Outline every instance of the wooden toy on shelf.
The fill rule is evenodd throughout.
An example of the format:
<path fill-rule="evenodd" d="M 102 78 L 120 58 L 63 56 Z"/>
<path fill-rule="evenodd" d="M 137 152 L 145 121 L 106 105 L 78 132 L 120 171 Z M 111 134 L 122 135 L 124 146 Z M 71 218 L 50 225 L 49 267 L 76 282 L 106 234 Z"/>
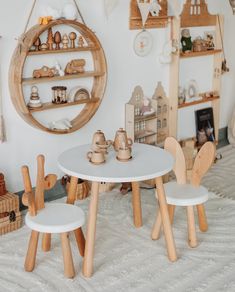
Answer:
<path fill-rule="evenodd" d="M 69 35 L 70 43 L 70 48 L 75 48 L 75 42 L 77 35 L 75 32 L 71 32 Z"/>
<path fill-rule="evenodd" d="M 58 73 L 56 69 L 54 67 L 50 68 L 46 66 L 43 66 L 42 68 L 34 70 L 33 72 L 33 76 L 34 78 L 51 77 L 55 77 L 53 76 L 58 75 Z"/>
<path fill-rule="evenodd" d="M 83 73 L 85 71 L 84 67 L 86 63 L 84 59 L 73 59 L 75 60 L 71 60 L 67 65 L 65 69 L 65 74 L 72 74 Z"/>
<path fill-rule="evenodd" d="M 48 25 L 51 20 L 52 22 L 53 17 L 51 16 L 42 16 L 44 17 L 39 17 L 38 22 L 40 25 Z"/>
<path fill-rule="evenodd" d="M 54 49 L 53 47 L 54 43 L 54 39 L 53 34 L 51 26 L 48 30 L 47 42 L 48 48 L 49 50 L 53 50 Z"/>
<path fill-rule="evenodd" d="M 63 44 L 62 48 L 64 49 L 68 49 L 69 48 L 68 43 L 69 45 L 69 39 L 67 34 L 64 34 L 62 38 L 62 46 Z"/>
<path fill-rule="evenodd" d="M 7 191 L 6 188 L 5 181 L 3 173 L 0 173 L 0 196 L 1 196 L 5 195 Z"/>
<path fill-rule="evenodd" d="M 52 99 L 52 103 L 59 104 L 67 103 L 67 87 L 63 86 L 55 86 L 53 87 L 52 88 L 53 94 Z"/>
<path fill-rule="evenodd" d="M 54 42 L 56 45 L 55 49 L 58 50 L 60 50 L 61 36 L 60 32 L 58 30 L 54 35 Z"/>
<path fill-rule="evenodd" d="M 38 37 L 34 43 L 33 43 L 35 51 L 39 51 L 40 50 L 41 42 L 40 38 Z"/>
<path fill-rule="evenodd" d="M 77 87 L 72 88 L 69 93 L 68 96 L 69 103 L 70 102 L 76 102 L 76 101 L 89 99 L 91 98 L 90 91 L 86 88 L 79 86 L 75 86 Z"/>
<path fill-rule="evenodd" d="M 78 41 L 78 47 L 84 47 L 84 40 L 82 36 L 79 36 Z"/>
<path fill-rule="evenodd" d="M 47 44 L 48 43 L 43 43 L 42 45 L 41 43 L 40 50 L 43 51 L 47 51 L 49 48 Z"/>
<path fill-rule="evenodd" d="M 28 104 L 28 107 L 31 108 L 37 108 L 42 107 L 42 102 L 41 104 L 40 98 L 38 94 L 38 87 L 36 86 L 32 86 L 31 89 L 31 93 L 30 100 Z"/>

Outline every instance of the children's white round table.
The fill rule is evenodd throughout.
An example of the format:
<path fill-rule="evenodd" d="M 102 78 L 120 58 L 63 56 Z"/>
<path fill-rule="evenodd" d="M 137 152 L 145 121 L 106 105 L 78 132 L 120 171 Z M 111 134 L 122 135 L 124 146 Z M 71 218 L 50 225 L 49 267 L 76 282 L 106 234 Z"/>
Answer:
<path fill-rule="evenodd" d="M 83 275 L 90 278 L 93 272 L 93 263 L 95 240 L 99 187 L 99 182 L 111 182 L 115 183 L 132 182 L 132 199 L 134 224 L 137 228 L 142 226 L 142 219 L 141 204 L 139 182 L 144 180 L 155 179 L 156 185 L 156 196 L 158 200 L 161 214 L 167 249 L 169 259 L 174 262 L 177 258 L 173 235 L 166 200 L 162 178 L 162 176 L 166 174 L 173 169 L 174 159 L 171 154 L 161 148 L 149 145 L 134 143 L 132 147 L 132 158 L 126 162 L 119 161 L 116 157 L 116 153 L 113 148 L 109 150 L 105 163 L 98 165 L 92 164 L 87 158 L 87 154 L 91 149 L 91 145 L 83 145 L 75 147 L 64 152 L 59 156 L 58 161 L 59 168 L 65 173 L 71 176 L 70 187 L 68 193 L 67 203 L 73 204 L 75 200 L 75 196 L 78 178 L 91 181 L 92 182 L 91 195 L 87 225 L 86 243 L 83 267 Z"/>

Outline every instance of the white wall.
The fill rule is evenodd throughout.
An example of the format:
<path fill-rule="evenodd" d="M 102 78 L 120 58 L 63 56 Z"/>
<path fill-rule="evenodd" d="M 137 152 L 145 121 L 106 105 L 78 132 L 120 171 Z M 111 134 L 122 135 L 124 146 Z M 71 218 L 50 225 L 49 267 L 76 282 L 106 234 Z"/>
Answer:
<path fill-rule="evenodd" d="M 67 135 L 54 135 L 43 132 L 32 127 L 23 121 L 16 112 L 10 98 L 8 87 L 8 70 L 12 53 L 17 43 L 15 38 L 22 34 L 32 2 L 31 0 L 0 0 L 0 35 L 4 36 L 1 42 L 1 54 L 3 105 L 7 134 L 7 142 L 0 145 L 0 170 L 5 173 L 8 190 L 17 191 L 22 189 L 22 180 L 20 172 L 20 165 L 27 164 L 31 167 L 31 174 L 35 173 L 36 155 L 42 152 L 46 157 L 46 171 L 62 174 L 57 167 L 56 160 L 59 154 L 66 149 L 84 143 L 90 143 L 93 133 L 98 129 L 102 129 L 105 133 L 107 138 L 112 139 L 117 128 L 124 126 L 124 105 L 129 99 L 135 85 L 142 85 L 146 94 L 151 96 L 158 81 L 161 80 L 168 91 L 169 81 L 169 65 L 161 65 L 158 61 L 157 56 L 161 52 L 162 46 L 167 37 L 167 32 L 164 28 L 151 30 L 154 40 L 154 47 L 150 55 L 144 58 L 136 56 L 133 50 L 133 40 L 138 31 L 130 31 L 128 27 L 129 11 L 129 0 L 119 0 L 119 5 L 108 20 L 104 17 L 103 0 L 92 0 L 78 1 L 81 10 L 88 26 L 94 30 L 99 38 L 105 51 L 108 64 L 108 83 L 104 99 L 98 111 L 88 124 L 77 132 Z M 233 28 L 235 23 L 228 1 L 210 0 L 209 5 L 211 13 L 221 13 L 225 15 L 225 48 L 231 72 L 223 77 L 223 86 L 221 104 L 221 118 L 220 127 L 226 126 L 235 102 L 233 97 L 235 84 L 233 80 L 235 65 L 235 45 Z M 31 25 L 35 23 L 44 6 L 48 4 L 62 6 L 70 0 L 39 0 Z M 179 121 L 185 125 L 185 119 L 187 119 L 187 130 L 189 134 L 193 125 L 188 122 L 191 115 L 186 113 L 185 116 L 180 117 Z M 36 179 L 32 174 L 33 185 Z M 208 72 L 208 83 L 210 78 Z"/>

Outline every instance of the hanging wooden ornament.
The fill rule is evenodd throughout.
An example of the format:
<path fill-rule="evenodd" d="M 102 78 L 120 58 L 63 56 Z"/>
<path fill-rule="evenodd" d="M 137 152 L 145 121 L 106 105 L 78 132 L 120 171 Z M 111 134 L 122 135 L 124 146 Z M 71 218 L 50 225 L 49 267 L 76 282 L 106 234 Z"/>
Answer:
<path fill-rule="evenodd" d="M 152 36 L 148 31 L 144 30 L 143 30 L 139 33 L 138 33 L 134 41 L 134 50 L 137 55 L 142 57 L 148 55 L 151 51 L 153 44 L 153 40 Z"/>

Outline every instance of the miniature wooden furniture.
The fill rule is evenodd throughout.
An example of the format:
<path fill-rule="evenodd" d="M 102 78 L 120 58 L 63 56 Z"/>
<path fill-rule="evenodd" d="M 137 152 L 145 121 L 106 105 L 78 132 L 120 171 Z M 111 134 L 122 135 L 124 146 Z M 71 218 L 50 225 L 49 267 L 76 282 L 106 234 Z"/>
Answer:
<path fill-rule="evenodd" d="M 80 253 L 83 257 L 85 242 L 81 227 L 84 223 L 85 219 L 84 212 L 78 207 L 73 205 L 58 203 L 52 203 L 44 205 L 44 191 L 53 188 L 57 179 L 56 175 L 50 174 L 44 177 L 44 156 L 40 154 L 37 158 L 37 180 L 35 192 L 33 192 L 28 167 L 23 165 L 22 172 L 24 183 L 25 192 L 23 195 L 22 201 L 24 205 L 28 206 L 28 212 L 25 218 L 25 224 L 32 230 L 25 262 L 25 271 L 32 272 L 35 266 L 36 256 L 39 234 L 43 233 L 43 251 L 50 251 L 50 238 L 52 233 L 59 233 L 61 237 L 62 248 L 64 261 L 64 272 L 66 277 L 73 278 L 75 274 L 69 239 L 69 232 L 74 231 Z"/>
<path fill-rule="evenodd" d="M 154 145 L 162 145 L 167 136 L 169 136 L 169 100 L 166 96 L 164 89 L 160 81 L 157 86 L 153 95 L 149 101 L 151 107 L 153 111 L 148 114 L 142 114 L 142 110 L 144 105 L 144 94 L 143 90 L 140 86 L 136 86 L 129 101 L 125 106 L 125 126 L 128 136 L 134 141 L 140 143 L 144 143 Z"/>
<path fill-rule="evenodd" d="M 203 204 L 208 200 L 208 190 L 204 187 L 200 185 L 202 177 L 209 169 L 214 162 L 215 154 L 215 145 L 211 142 L 206 142 L 202 147 L 196 157 L 192 171 L 191 183 L 186 183 L 186 164 L 184 155 L 180 144 L 172 137 L 168 137 L 165 142 L 165 149 L 173 155 L 175 159 L 174 171 L 176 176 L 176 182 L 172 181 L 168 183 L 164 184 L 167 202 L 172 224 L 173 222 L 174 212 L 175 206 L 185 206 L 187 210 L 188 224 L 188 242 L 190 247 L 197 247 L 197 242 L 194 215 L 194 206 L 196 206 L 198 213 L 199 227 L 201 231 L 205 232 L 208 228 L 206 216 Z M 152 239 L 156 240 L 160 237 L 161 223 L 162 219 L 160 213 L 158 215 L 152 231 Z"/>
<path fill-rule="evenodd" d="M 37 25 L 33 27 L 22 36 L 13 55 L 9 75 L 9 83 L 12 101 L 17 111 L 22 118 L 31 125 L 42 130 L 55 134 L 65 134 L 73 132 L 84 126 L 93 116 L 101 104 L 106 86 L 107 76 L 107 68 L 105 56 L 103 49 L 96 35 L 87 27 L 83 24 L 76 21 L 63 19 L 59 19 L 52 21 L 45 25 Z M 81 52 L 90 52 L 89 56 L 89 60 L 93 66 L 90 70 L 83 73 L 61 76 L 47 77 L 35 79 L 35 78 L 24 76 L 25 67 L 29 58 L 48 55 L 48 60 L 52 54 L 61 54 L 70 54 L 71 52 L 76 53 L 78 59 Z M 58 82 L 63 81 L 68 88 L 70 80 L 77 80 L 80 86 L 83 78 L 86 78 L 91 84 L 90 93 L 91 91 L 91 98 L 79 100 L 78 101 L 56 105 L 52 103 L 50 98 L 51 94 L 51 86 L 48 86 L 48 96 L 44 96 L 45 101 L 40 108 L 35 109 L 28 108 L 24 94 L 25 90 L 28 86 L 54 82 Z M 83 47 L 78 47 L 78 45 L 74 48 L 62 48 L 63 40 L 60 48 L 56 50 L 52 49 L 35 51 L 33 45 L 38 37 L 42 37 L 43 33 L 47 33 L 50 28 L 56 28 L 59 26 L 66 29 L 71 27 L 83 37 L 85 43 Z M 82 111 L 78 106 L 78 113 L 71 122 L 72 126 L 70 129 L 52 129 L 44 123 L 41 123 L 35 112 L 46 111 L 56 108 L 61 111 L 62 117 L 65 117 L 66 107 L 78 105 L 83 105 Z M 58 45 L 61 40 L 58 35 L 53 35 Z M 52 41 L 50 35 L 50 43 Z"/>
<path fill-rule="evenodd" d="M 172 39 L 180 43 L 180 35 L 181 29 L 186 28 L 194 27 L 194 34 L 197 28 L 204 27 L 208 27 L 209 30 L 214 29 L 215 33 L 215 46 L 214 50 L 193 51 L 186 54 L 180 51 L 172 55 L 172 62 L 170 65 L 170 83 L 169 90 L 170 102 L 169 106 L 171 110 L 169 118 L 170 120 L 169 135 L 177 138 L 179 130 L 177 124 L 178 126 L 178 116 L 181 115 L 185 107 L 191 107 L 193 118 L 194 116 L 194 106 L 200 104 L 206 104 L 206 108 L 209 102 L 213 108 L 215 132 L 215 138 L 218 142 L 219 123 L 220 115 L 220 99 L 221 83 L 222 51 L 223 27 L 224 22 L 223 20 L 223 16 L 219 15 L 211 15 L 208 11 L 207 5 L 205 0 L 186 0 L 180 18 L 174 18 L 172 22 Z M 188 103 L 183 103 L 178 106 L 178 94 L 179 96 L 178 88 L 183 84 L 179 84 L 180 80 L 180 69 L 182 65 L 182 62 L 186 63 L 186 59 L 195 58 L 201 58 L 202 56 L 206 59 L 213 58 L 213 68 L 211 72 L 212 78 L 212 86 L 211 91 L 218 93 L 210 98 L 203 97 L 202 99 Z M 200 92 L 199 95 L 202 96 L 204 92 Z M 193 71 L 193 66 L 189 71 Z M 190 74 L 188 74 L 187 78 L 190 78 Z"/>
<path fill-rule="evenodd" d="M 119 183 L 124 182 L 132 182 L 132 199 L 134 226 L 138 227 L 142 227 L 142 217 L 139 181 L 154 179 L 158 189 L 159 204 L 163 219 L 163 227 L 166 241 L 168 256 L 171 261 L 175 261 L 177 256 L 167 206 L 163 187 L 162 176 L 172 170 L 174 162 L 173 157 L 163 149 L 149 145 L 134 143 L 132 146 L 132 159 L 127 162 L 119 162 L 116 158 L 116 152 L 110 149 L 107 161 L 103 164 L 98 166 L 92 164 L 87 160 L 86 155 L 90 148 L 90 145 L 82 145 L 68 150 L 62 153 L 58 159 L 58 165 L 63 172 L 71 176 L 70 187 L 68 193 L 68 197 L 67 202 L 73 204 L 75 200 L 75 196 L 78 178 L 92 181 L 91 194 L 88 219 L 86 242 L 85 253 L 83 267 L 83 275 L 90 278 L 93 272 L 93 262 L 95 242 L 96 224 L 96 220 L 98 207 L 99 191 L 99 183 L 104 182 L 108 183 L 113 182 Z"/>

